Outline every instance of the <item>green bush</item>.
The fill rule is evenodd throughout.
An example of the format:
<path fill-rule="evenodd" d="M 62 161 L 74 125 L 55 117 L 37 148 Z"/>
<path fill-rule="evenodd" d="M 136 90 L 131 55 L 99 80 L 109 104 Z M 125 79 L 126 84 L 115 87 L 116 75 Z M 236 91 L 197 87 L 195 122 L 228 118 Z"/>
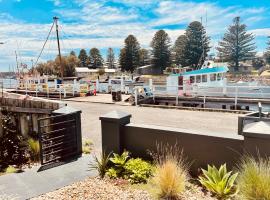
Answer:
<path fill-rule="evenodd" d="M 107 171 L 108 167 L 109 160 L 111 153 L 108 154 L 108 155 L 104 152 L 100 154 L 100 158 L 97 157 L 99 156 L 94 155 L 94 162 L 92 163 L 90 163 L 90 170 L 97 170 L 99 174 L 100 178 L 104 178 L 105 175 Z"/>
<path fill-rule="evenodd" d="M 82 152 L 85 154 L 90 154 L 92 149 L 92 145 L 93 145 L 92 141 L 88 139 L 84 139 L 83 141 L 82 148 Z"/>
<path fill-rule="evenodd" d="M 234 196 L 238 193 L 238 189 L 235 184 L 235 181 L 238 175 L 238 173 L 232 174 L 232 171 L 228 172 L 227 171 L 226 164 L 223 164 L 218 170 L 215 166 L 211 167 L 209 164 L 207 171 L 203 169 L 202 168 L 203 174 L 204 175 L 199 177 L 199 182 L 208 190 L 221 199 L 226 199 Z"/>
<path fill-rule="evenodd" d="M 31 160 L 35 162 L 39 161 L 40 157 L 40 148 L 39 141 L 37 140 L 32 139 L 34 138 L 30 138 L 28 141 L 29 148 L 30 150 Z"/>
<path fill-rule="evenodd" d="M 15 167 L 11 166 L 9 166 L 5 169 L 5 173 L 16 173 L 18 171 Z"/>
<path fill-rule="evenodd" d="M 243 158 L 239 167 L 240 174 L 237 182 L 239 186 L 240 191 L 239 194 L 241 195 L 242 199 L 251 200 L 269 200 L 270 198 L 270 158 L 264 158 L 266 159 L 261 158 L 257 160 L 254 158 L 250 157 L 247 157 Z"/>
<path fill-rule="evenodd" d="M 113 166 L 110 169 L 112 170 L 108 170 L 108 171 L 107 175 L 111 178 L 118 178 L 123 177 L 123 174 L 125 170 L 124 167 L 129 157 L 129 153 L 128 151 L 124 151 L 121 155 L 119 155 L 115 153 L 113 153 L 113 157 L 109 159 L 111 160 Z"/>
<path fill-rule="evenodd" d="M 148 178 L 151 176 L 152 172 L 152 165 L 149 163 L 139 158 L 133 159 L 128 160 L 125 165 L 124 167 L 125 171 L 125 179 L 127 179 L 132 183 L 146 183 Z"/>

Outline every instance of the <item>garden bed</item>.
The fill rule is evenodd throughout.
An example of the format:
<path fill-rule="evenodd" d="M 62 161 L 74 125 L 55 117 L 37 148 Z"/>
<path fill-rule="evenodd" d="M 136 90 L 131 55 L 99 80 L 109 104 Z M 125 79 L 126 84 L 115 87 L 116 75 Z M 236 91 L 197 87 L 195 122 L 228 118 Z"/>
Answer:
<path fill-rule="evenodd" d="M 88 178 L 83 181 L 79 182 L 73 184 L 49 193 L 40 196 L 32 199 L 33 200 L 57 200 L 80 199 L 84 199 L 107 200 L 109 199 L 114 200 L 124 200 L 128 199 L 139 200 L 151 200 L 156 199 L 153 188 L 150 184 L 137 184 L 131 185 L 124 181 L 103 179 L 95 178 Z M 181 197 L 182 200 L 216 200 L 216 198 L 211 197 L 209 193 L 204 193 L 201 188 L 193 184 L 189 184 L 185 193 Z"/>

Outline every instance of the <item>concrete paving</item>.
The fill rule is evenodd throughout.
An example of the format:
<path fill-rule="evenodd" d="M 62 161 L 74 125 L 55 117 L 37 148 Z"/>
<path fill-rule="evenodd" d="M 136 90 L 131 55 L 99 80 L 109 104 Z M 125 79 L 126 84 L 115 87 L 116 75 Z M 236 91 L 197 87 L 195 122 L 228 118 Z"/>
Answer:
<path fill-rule="evenodd" d="M 238 118 L 238 114 L 227 113 L 211 112 L 198 111 L 178 110 L 173 109 L 153 108 L 144 107 L 128 106 L 123 106 L 115 104 L 103 104 L 87 102 L 76 102 L 64 101 L 70 106 L 82 110 L 82 127 L 83 137 L 91 139 L 94 142 L 95 150 L 100 151 L 101 147 L 101 123 L 99 119 L 100 116 L 112 111 L 117 110 L 132 114 L 131 122 L 134 123 L 163 126 L 187 129 L 191 130 L 207 132 L 215 134 L 215 133 L 228 134 L 237 134 Z"/>
<path fill-rule="evenodd" d="M 87 177 L 93 177 L 98 174 L 94 171 L 90 171 L 88 166 L 91 161 L 93 157 L 88 155 L 84 155 L 77 160 L 64 165 L 63 165 L 43 171 L 37 172 L 39 168 L 38 166 L 28 169 L 24 173 L 19 173 L 11 174 L 0 176 L 0 199 L 14 199 L 23 200 L 38 196 L 46 193 L 63 187 L 71 184 L 78 181 L 83 180 Z"/>

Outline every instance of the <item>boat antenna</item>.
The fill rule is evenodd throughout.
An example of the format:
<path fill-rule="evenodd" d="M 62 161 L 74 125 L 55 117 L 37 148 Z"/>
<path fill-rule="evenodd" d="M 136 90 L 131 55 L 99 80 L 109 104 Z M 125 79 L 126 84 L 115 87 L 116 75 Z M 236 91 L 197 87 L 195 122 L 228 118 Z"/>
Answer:
<path fill-rule="evenodd" d="M 56 34 L 57 38 L 58 50 L 59 55 L 60 67 L 61 74 L 62 84 L 63 82 L 63 75 L 64 71 L 62 63 L 61 54 L 60 44 L 59 37 L 58 23 L 58 19 L 60 18 L 57 17 L 53 17 L 54 22 L 56 27 Z"/>
<path fill-rule="evenodd" d="M 19 66 L 18 62 L 18 58 L 16 50 L 15 51 L 16 63 L 18 74 L 19 77 L 20 75 Z"/>

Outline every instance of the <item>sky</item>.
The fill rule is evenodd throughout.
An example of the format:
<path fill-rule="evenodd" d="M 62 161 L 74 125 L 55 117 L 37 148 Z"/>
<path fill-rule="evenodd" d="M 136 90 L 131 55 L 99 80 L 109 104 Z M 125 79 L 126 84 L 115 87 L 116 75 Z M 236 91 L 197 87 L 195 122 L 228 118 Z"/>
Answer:
<path fill-rule="evenodd" d="M 153 36 L 157 30 L 164 29 L 170 36 L 172 45 L 178 36 L 183 34 L 188 24 L 194 20 L 201 21 L 206 28 L 207 33 L 211 38 L 211 52 L 216 53 L 215 49 L 227 28 L 232 22 L 233 18 L 237 16 L 241 16 L 241 21 L 247 25 L 247 30 L 255 34 L 258 54 L 262 54 L 266 47 L 267 36 L 270 36 L 270 0 L 217 0 L 213 1 L 197 0 L 168 0 L 164 1 L 160 0 L 0 0 L 0 42 L 5 43 L 0 45 L 0 71 L 5 71 L 12 70 L 16 65 L 15 50 L 18 54 L 18 62 L 26 63 L 30 68 L 32 61 L 35 63 L 44 43 L 52 24 L 52 19 L 55 15 L 59 17 L 60 42 L 62 54 L 66 55 L 72 50 L 78 53 L 81 48 L 85 48 L 89 53 L 89 49 L 95 47 L 99 48 L 105 59 L 107 50 L 110 46 L 115 50 L 115 54 L 118 55 L 119 49 L 123 46 L 125 38 L 130 34 L 135 34 L 142 48 L 148 48 Z M 55 38 L 55 30 L 53 30 L 39 61 L 43 62 L 49 59 L 53 59 L 57 54 L 57 44 Z"/>

